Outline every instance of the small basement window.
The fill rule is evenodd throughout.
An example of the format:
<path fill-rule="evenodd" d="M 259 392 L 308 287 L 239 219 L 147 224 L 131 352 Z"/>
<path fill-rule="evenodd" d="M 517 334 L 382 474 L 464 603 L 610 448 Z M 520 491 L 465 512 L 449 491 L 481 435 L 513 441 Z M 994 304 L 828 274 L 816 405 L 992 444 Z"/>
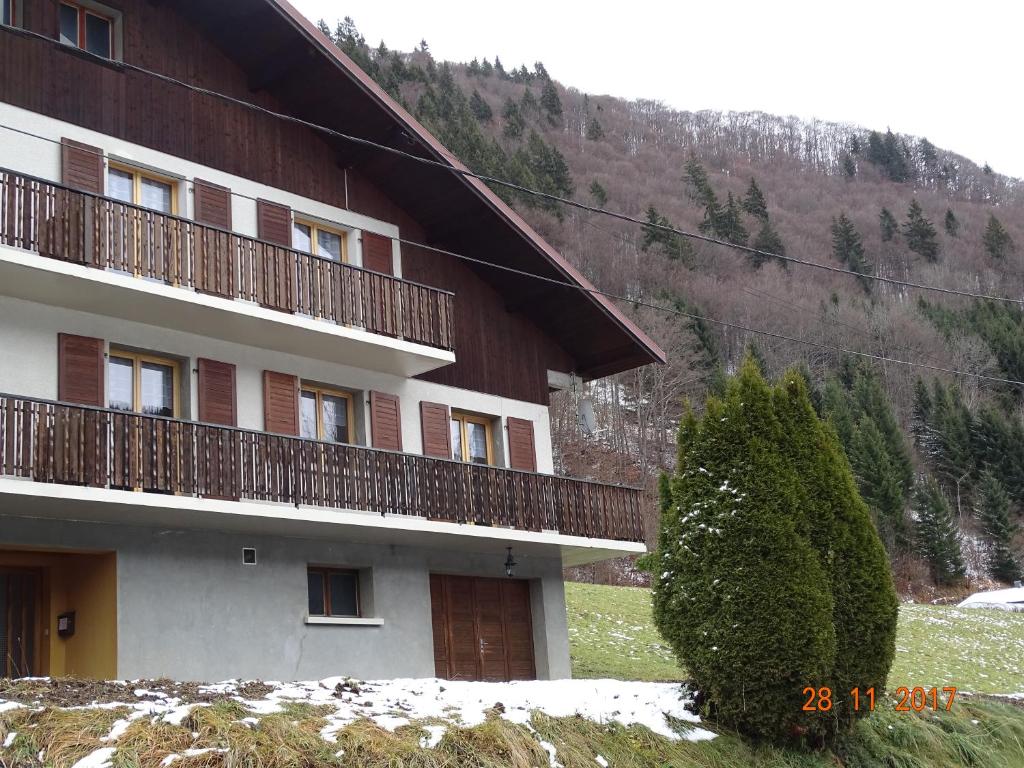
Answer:
<path fill-rule="evenodd" d="M 0 24 L 11 26 L 20 26 L 21 22 L 21 15 L 18 0 L 0 0 Z"/>
<path fill-rule="evenodd" d="M 359 584 L 359 571 L 347 569 L 315 568 L 311 567 L 308 571 L 308 616 L 337 617 L 360 617 Z"/>
<path fill-rule="evenodd" d="M 59 2 L 59 39 L 61 43 L 78 48 L 92 54 L 109 59 L 120 59 L 120 14 L 112 9 L 94 2 Z"/>

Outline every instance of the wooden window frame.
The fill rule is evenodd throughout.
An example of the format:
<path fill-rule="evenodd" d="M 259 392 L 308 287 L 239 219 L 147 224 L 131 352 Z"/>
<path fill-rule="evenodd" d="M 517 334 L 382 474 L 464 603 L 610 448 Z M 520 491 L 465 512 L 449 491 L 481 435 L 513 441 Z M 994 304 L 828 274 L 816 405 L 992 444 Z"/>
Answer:
<path fill-rule="evenodd" d="M 475 423 L 484 426 L 486 437 L 487 462 L 486 466 L 495 466 L 493 451 L 493 419 L 485 416 L 480 416 L 452 409 L 450 413 L 450 420 L 460 422 L 460 442 L 462 450 L 462 456 L 460 460 L 466 463 L 473 463 L 469 457 L 469 447 L 467 423 Z"/>
<path fill-rule="evenodd" d="M 74 46 L 83 51 L 87 51 L 86 42 L 86 18 L 90 15 L 108 22 L 109 36 L 108 44 L 109 48 L 109 60 L 114 61 L 119 60 L 116 33 L 118 18 L 114 13 L 102 11 L 92 6 L 70 0 L 60 0 L 57 6 L 66 6 L 75 10 L 77 14 L 77 32 L 78 38 Z M 12 0 L 12 16 L 13 14 L 13 4 L 14 0 Z"/>
<path fill-rule="evenodd" d="M 301 409 L 302 395 L 307 392 L 314 393 L 316 397 L 316 421 L 317 435 L 314 439 L 325 441 L 322 406 L 322 397 L 326 395 L 346 399 L 347 435 L 347 440 L 345 444 L 354 445 L 354 397 L 352 393 L 337 389 L 299 382 L 299 409 L 300 413 L 299 426 L 299 434 L 301 438 Z"/>
<path fill-rule="evenodd" d="M 109 197 L 109 170 L 115 170 L 130 174 L 132 178 L 132 200 L 128 204 L 145 207 L 141 201 L 142 180 L 146 179 L 171 186 L 171 211 L 167 213 L 153 209 L 145 208 L 161 215 L 168 215 L 177 216 L 179 208 L 179 184 L 181 180 L 171 176 L 121 162 L 110 160 L 108 164 L 107 175 L 105 179 L 106 189 Z"/>
<path fill-rule="evenodd" d="M 318 614 L 308 613 L 309 616 L 328 618 L 363 618 L 363 609 L 361 593 L 361 579 L 359 569 L 351 568 L 318 566 L 312 565 L 307 567 L 307 610 L 308 608 L 308 575 L 317 574 L 321 575 L 324 603 L 324 613 Z M 356 614 L 352 615 L 344 614 L 333 614 L 329 611 L 331 607 L 330 590 L 330 578 L 331 574 L 349 574 L 355 577 Z"/>
<path fill-rule="evenodd" d="M 8 5 L 9 9 L 10 18 L 7 25 L 13 27 L 19 27 L 19 0 L 2 0 Z"/>
<path fill-rule="evenodd" d="M 172 367 L 173 409 L 172 418 L 181 418 L 181 363 L 173 358 L 168 358 L 148 353 L 139 353 L 121 349 L 116 347 L 110 347 L 107 358 L 107 385 L 109 389 L 109 363 L 111 358 L 117 358 L 133 361 L 133 400 L 131 413 L 146 415 L 140 410 L 141 398 L 141 363 L 146 362 Z M 109 407 L 110 400 L 108 391 L 106 401 Z"/>
<path fill-rule="evenodd" d="M 292 221 L 292 230 L 297 225 L 308 227 L 310 231 L 310 254 L 333 262 L 333 259 L 319 254 L 319 247 L 317 233 L 322 231 L 337 235 L 341 238 L 341 263 L 348 263 L 349 259 L 348 252 L 348 242 L 350 230 L 334 225 L 327 225 L 316 220 L 295 214 Z M 295 247 L 293 231 L 292 240 L 292 246 Z"/>

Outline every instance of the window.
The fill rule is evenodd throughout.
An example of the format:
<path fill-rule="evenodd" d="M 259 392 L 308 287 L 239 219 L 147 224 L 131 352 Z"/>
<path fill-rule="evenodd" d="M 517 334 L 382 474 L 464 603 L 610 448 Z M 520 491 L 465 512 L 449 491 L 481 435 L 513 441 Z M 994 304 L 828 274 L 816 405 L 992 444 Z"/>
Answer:
<path fill-rule="evenodd" d="M 303 384 L 300 395 L 300 433 L 302 437 L 341 443 L 353 443 L 352 426 L 353 397 L 350 393 L 321 388 Z"/>
<path fill-rule="evenodd" d="M 107 182 L 107 193 L 109 197 L 127 203 L 139 205 L 166 214 L 174 214 L 176 210 L 176 182 L 171 179 L 130 167 L 112 164 L 108 167 Z"/>
<path fill-rule="evenodd" d="M 17 26 L 19 22 L 18 3 L 14 0 L 0 0 L 0 23 L 11 26 Z"/>
<path fill-rule="evenodd" d="M 339 262 L 347 261 L 347 240 L 345 231 L 330 228 L 316 223 L 297 220 L 293 222 L 293 247 L 297 250 L 301 251 Z"/>
<path fill-rule="evenodd" d="M 336 617 L 360 617 L 359 584 L 358 571 L 326 568 L 308 568 L 308 615 L 313 616 Z"/>
<path fill-rule="evenodd" d="M 179 365 L 175 361 L 148 355 L 116 350 L 111 350 L 108 359 L 108 406 L 114 410 L 130 411 L 150 415 L 173 417 L 179 414 Z"/>
<path fill-rule="evenodd" d="M 116 18 L 114 12 L 102 10 L 98 6 L 66 2 L 60 2 L 59 9 L 60 42 L 108 59 L 115 58 L 115 43 L 114 39 Z"/>
<path fill-rule="evenodd" d="M 487 418 L 452 412 L 450 425 L 452 450 L 454 459 L 479 464 L 493 464 L 491 434 L 491 421 Z"/>

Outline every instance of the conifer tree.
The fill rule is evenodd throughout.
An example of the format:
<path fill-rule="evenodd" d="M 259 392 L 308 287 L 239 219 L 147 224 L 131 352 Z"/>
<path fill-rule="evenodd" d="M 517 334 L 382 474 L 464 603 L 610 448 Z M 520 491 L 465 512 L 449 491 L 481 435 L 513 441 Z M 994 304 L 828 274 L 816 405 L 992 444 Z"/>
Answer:
<path fill-rule="evenodd" d="M 604 138 L 605 134 L 602 126 L 596 117 L 591 117 L 586 121 L 585 135 L 588 140 L 597 141 Z"/>
<path fill-rule="evenodd" d="M 926 477 L 919 482 L 915 491 L 914 504 L 916 516 L 915 527 L 915 538 L 919 554 L 928 563 L 933 581 L 941 586 L 958 582 L 965 574 L 959 535 L 950 505 L 939 484 L 932 477 Z"/>
<path fill-rule="evenodd" d="M 948 235 L 954 238 L 958 237 L 960 226 L 959 220 L 957 218 L 951 208 L 947 208 L 944 220 L 945 229 Z"/>
<path fill-rule="evenodd" d="M 692 254 L 689 243 L 677 234 L 664 228 L 672 228 L 671 222 L 664 216 L 660 214 L 654 206 L 650 204 L 646 213 L 647 224 L 643 226 L 643 238 L 640 249 L 645 252 L 652 249 L 674 259 L 689 261 Z"/>
<path fill-rule="evenodd" d="M 548 119 L 552 125 L 556 125 L 561 122 L 563 110 L 560 98 L 556 87 L 552 80 L 546 79 L 542 88 L 540 100 L 540 104 L 545 112 Z"/>
<path fill-rule="evenodd" d="M 527 87 L 524 91 L 520 101 L 520 109 L 523 115 L 533 114 L 537 112 L 539 108 L 538 102 L 531 88 Z"/>
<path fill-rule="evenodd" d="M 903 232 L 908 248 L 912 251 L 922 256 L 931 263 L 937 261 L 940 249 L 936 231 L 930 220 L 925 217 L 921 207 L 915 197 L 908 208 L 907 220 L 903 227 Z"/>
<path fill-rule="evenodd" d="M 872 275 L 872 267 L 866 260 L 861 238 L 854 225 L 845 214 L 841 213 L 838 219 L 833 218 L 831 229 L 834 258 L 860 275 Z M 872 286 L 869 277 L 858 277 L 858 281 L 866 293 L 870 294 Z"/>
<path fill-rule="evenodd" d="M 691 153 L 685 165 L 685 173 L 684 177 L 687 187 L 687 194 L 693 202 L 704 209 L 704 217 L 699 226 L 700 231 L 704 233 L 717 233 L 722 214 L 722 209 L 705 170 L 695 156 Z"/>
<path fill-rule="evenodd" d="M 480 62 L 475 56 L 467 66 L 467 75 L 474 77 L 479 77 L 482 73 Z"/>
<path fill-rule="evenodd" d="M 603 208 L 607 204 L 608 198 L 607 190 L 595 179 L 590 186 L 589 191 L 598 208 Z"/>
<path fill-rule="evenodd" d="M 748 188 L 742 201 L 742 207 L 745 212 L 762 222 L 768 222 L 768 213 L 766 201 L 762 192 L 758 186 L 755 179 L 752 177 Z"/>
<path fill-rule="evenodd" d="M 846 177 L 851 179 L 855 177 L 856 173 L 856 164 L 851 154 L 844 154 L 842 162 L 843 171 Z"/>
<path fill-rule="evenodd" d="M 884 137 L 876 131 L 869 133 L 867 158 L 871 163 L 879 167 L 890 180 L 897 182 L 903 182 L 911 179 L 911 170 L 908 161 L 908 150 L 893 133 L 888 129 Z"/>
<path fill-rule="evenodd" d="M 781 238 L 772 226 L 766 219 L 761 226 L 753 242 L 752 247 L 767 254 L 774 254 L 785 257 L 785 247 Z M 773 260 L 770 256 L 756 253 L 748 255 L 754 267 L 758 268 L 768 261 Z M 776 260 L 785 267 L 786 261 Z"/>
<path fill-rule="evenodd" d="M 469 101 L 469 107 L 476 119 L 482 122 L 490 122 L 493 116 L 491 108 L 487 102 L 483 98 L 475 88 Z"/>
<path fill-rule="evenodd" d="M 923 379 L 919 378 L 915 381 L 912 411 L 911 427 L 915 445 L 923 452 L 928 441 L 928 431 L 932 416 L 932 402 L 931 395 Z"/>
<path fill-rule="evenodd" d="M 898 233 L 898 225 L 894 216 L 885 206 L 880 210 L 879 219 L 881 236 L 882 242 L 887 242 L 893 240 Z"/>
<path fill-rule="evenodd" d="M 885 440 L 874 420 L 862 417 L 854 426 L 848 454 L 863 500 L 874 513 L 879 533 L 889 552 L 904 550 L 909 543 L 904 511 L 905 491 L 898 468 L 891 460 Z"/>
<path fill-rule="evenodd" d="M 983 236 L 983 242 L 986 253 L 992 258 L 1001 260 L 1015 251 L 1015 245 L 1011 237 L 998 219 L 991 213 Z"/>
<path fill-rule="evenodd" d="M 494 68 L 489 59 L 485 57 L 481 64 L 481 75 L 484 77 L 489 77 L 494 73 Z"/>
<path fill-rule="evenodd" d="M 496 55 L 494 63 L 494 70 L 499 79 L 504 80 L 510 79 L 507 73 L 502 64 L 500 58 Z"/>
<path fill-rule="evenodd" d="M 503 135 L 507 138 L 512 139 L 516 139 L 522 136 L 526 124 L 519 107 L 517 103 L 511 99 L 507 99 L 503 107 L 502 116 L 505 122 L 503 130 Z"/>
<path fill-rule="evenodd" d="M 985 472 L 978 483 L 976 513 L 989 546 L 986 563 L 990 576 L 1004 582 L 1011 582 L 1020 578 L 1021 570 L 1012 553 L 1012 543 L 1017 528 L 1011 523 L 1010 510 L 1010 499 L 1003 485 L 993 473 Z"/>
<path fill-rule="evenodd" d="M 731 243 L 746 246 L 749 235 L 742 221 L 739 205 L 736 201 L 731 192 L 728 192 L 726 204 L 715 227 L 716 234 Z"/>

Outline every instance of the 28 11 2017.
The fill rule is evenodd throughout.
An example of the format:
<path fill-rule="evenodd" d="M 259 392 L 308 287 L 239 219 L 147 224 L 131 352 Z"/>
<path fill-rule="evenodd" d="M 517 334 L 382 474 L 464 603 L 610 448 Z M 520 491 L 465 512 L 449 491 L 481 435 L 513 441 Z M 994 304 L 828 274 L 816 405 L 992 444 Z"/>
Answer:
<path fill-rule="evenodd" d="M 951 711 L 957 692 L 956 686 L 946 686 L 941 688 L 916 686 L 911 688 L 903 686 L 896 689 L 896 703 L 894 708 L 896 712 L 919 712 L 926 709 Z M 807 698 L 801 710 L 809 712 L 830 712 L 835 703 L 832 688 L 807 686 L 802 691 Z M 876 704 L 875 688 L 871 687 L 866 689 L 854 688 L 849 692 L 849 703 L 856 712 L 862 709 L 874 711 Z"/>

